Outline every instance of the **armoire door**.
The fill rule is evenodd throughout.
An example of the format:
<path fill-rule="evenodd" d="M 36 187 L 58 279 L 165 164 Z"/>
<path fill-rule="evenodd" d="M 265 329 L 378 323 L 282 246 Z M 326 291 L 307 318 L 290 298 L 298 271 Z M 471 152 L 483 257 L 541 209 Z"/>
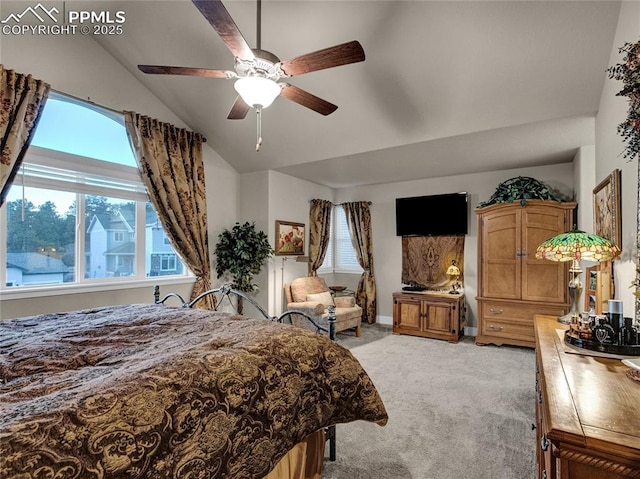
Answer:
<path fill-rule="evenodd" d="M 505 299 L 519 299 L 521 287 L 521 261 L 519 256 L 521 240 L 521 218 L 520 209 L 515 208 L 501 209 L 486 214 L 481 217 L 482 225 L 482 245 L 481 249 L 482 275 L 482 289 L 481 296 L 486 297 Z"/>
<path fill-rule="evenodd" d="M 570 225 L 566 225 L 567 210 L 548 206 L 532 206 L 521 209 L 522 219 L 522 247 L 521 251 L 522 267 L 522 279 L 521 300 L 540 301 L 555 303 L 565 303 L 567 298 L 567 263 L 542 260 L 537 260 L 535 256 L 537 247 L 546 240 L 570 229 Z"/>

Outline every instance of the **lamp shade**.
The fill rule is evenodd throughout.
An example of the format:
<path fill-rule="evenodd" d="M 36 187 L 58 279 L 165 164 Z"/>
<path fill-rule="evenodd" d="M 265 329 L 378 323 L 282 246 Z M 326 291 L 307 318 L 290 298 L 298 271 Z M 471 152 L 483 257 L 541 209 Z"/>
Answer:
<path fill-rule="evenodd" d="M 240 78 L 235 82 L 234 87 L 245 103 L 252 107 L 258 107 L 267 108 L 281 92 L 281 88 L 279 84 L 272 80 L 264 77 L 255 76 L 253 77 L 246 77 Z"/>
<path fill-rule="evenodd" d="M 572 231 L 560 234 L 545 241 L 539 245 L 536 251 L 536 259 L 543 259 L 562 262 L 575 260 L 578 261 L 584 260 L 598 262 L 611 260 L 620 254 L 620 248 L 608 240 L 596 235 L 577 230 Z"/>
<path fill-rule="evenodd" d="M 459 268 L 455 264 L 450 265 L 447 270 L 446 273 L 448 276 L 460 276 L 461 272 Z"/>

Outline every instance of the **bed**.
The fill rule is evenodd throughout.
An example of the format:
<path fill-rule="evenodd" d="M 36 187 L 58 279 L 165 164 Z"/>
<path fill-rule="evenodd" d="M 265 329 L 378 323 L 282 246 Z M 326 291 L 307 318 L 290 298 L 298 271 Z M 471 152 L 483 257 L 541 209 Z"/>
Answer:
<path fill-rule="evenodd" d="M 281 464 L 288 453 L 320 441 L 317 436 L 329 426 L 361 419 L 385 425 L 387 416 L 384 405 L 372 381 L 352 354 L 325 335 L 283 323 L 289 315 L 266 319 L 254 319 L 223 312 L 193 309 L 186 303 L 175 306 L 152 304 L 111 306 L 0 321 L 0 477 L 20 479 L 50 478 L 223 478 L 262 479 Z"/>

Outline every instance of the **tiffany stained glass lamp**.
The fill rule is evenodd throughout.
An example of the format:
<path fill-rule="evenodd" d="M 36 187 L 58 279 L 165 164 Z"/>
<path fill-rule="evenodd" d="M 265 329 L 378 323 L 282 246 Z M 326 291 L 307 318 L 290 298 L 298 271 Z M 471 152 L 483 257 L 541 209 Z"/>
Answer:
<path fill-rule="evenodd" d="M 597 235 L 578 230 L 573 230 L 548 239 L 538 246 L 536 253 L 536 259 L 543 259 L 562 262 L 573 261 L 570 269 L 571 279 L 568 285 L 571 304 L 570 312 L 566 315 L 559 317 L 558 321 L 564 324 L 569 324 L 577 321 L 579 313 L 578 304 L 583 288 L 579 275 L 582 273 L 579 262 L 580 260 L 599 262 L 612 260 L 620 254 L 620 248 L 610 241 Z"/>

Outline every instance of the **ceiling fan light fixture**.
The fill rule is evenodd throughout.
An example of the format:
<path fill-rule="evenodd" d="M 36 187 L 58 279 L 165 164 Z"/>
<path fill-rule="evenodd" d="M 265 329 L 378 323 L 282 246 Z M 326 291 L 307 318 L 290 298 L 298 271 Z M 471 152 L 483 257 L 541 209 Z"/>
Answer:
<path fill-rule="evenodd" d="M 281 92 L 281 87 L 278 83 L 271 79 L 257 76 L 239 78 L 235 83 L 234 87 L 245 103 L 252 107 L 258 107 L 267 108 Z"/>

